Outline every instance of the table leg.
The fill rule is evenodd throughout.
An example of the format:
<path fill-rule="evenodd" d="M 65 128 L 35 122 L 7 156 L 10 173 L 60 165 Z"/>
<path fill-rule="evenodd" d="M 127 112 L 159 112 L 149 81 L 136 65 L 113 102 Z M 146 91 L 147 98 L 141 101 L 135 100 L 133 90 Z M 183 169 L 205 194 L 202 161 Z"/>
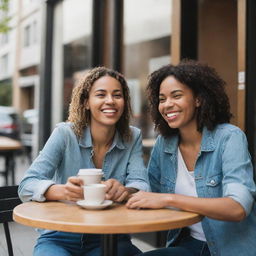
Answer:
<path fill-rule="evenodd" d="M 117 256 L 117 234 L 105 234 L 101 236 L 101 255 L 104 256 Z"/>

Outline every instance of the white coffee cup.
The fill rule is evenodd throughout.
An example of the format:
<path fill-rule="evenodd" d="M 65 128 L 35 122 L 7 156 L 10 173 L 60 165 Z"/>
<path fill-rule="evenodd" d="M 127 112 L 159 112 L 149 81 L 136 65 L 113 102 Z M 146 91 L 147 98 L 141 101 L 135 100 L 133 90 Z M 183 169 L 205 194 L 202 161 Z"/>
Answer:
<path fill-rule="evenodd" d="M 92 169 L 80 169 L 78 173 L 78 177 L 82 179 L 85 186 L 86 185 L 92 184 L 96 184 L 100 183 L 103 175 L 102 169 L 90 168 Z"/>
<path fill-rule="evenodd" d="M 104 202 L 106 193 L 106 185 L 104 184 L 91 184 L 83 186 L 84 194 L 84 202 L 89 205 L 99 205 Z"/>

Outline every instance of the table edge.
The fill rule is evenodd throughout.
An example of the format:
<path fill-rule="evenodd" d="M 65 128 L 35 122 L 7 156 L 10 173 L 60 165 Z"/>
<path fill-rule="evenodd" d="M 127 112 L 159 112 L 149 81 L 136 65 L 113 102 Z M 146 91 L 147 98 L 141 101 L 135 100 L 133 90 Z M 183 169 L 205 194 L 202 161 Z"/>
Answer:
<path fill-rule="evenodd" d="M 32 220 L 17 213 L 15 208 L 20 206 L 19 205 L 14 208 L 13 213 L 13 219 L 14 221 L 23 225 L 41 229 L 53 230 L 67 232 L 83 233 L 100 234 L 116 234 L 135 233 L 152 232 L 180 228 L 194 224 L 200 221 L 203 217 L 201 215 L 191 212 L 192 216 L 186 219 L 179 220 L 174 223 L 170 221 L 170 223 L 165 221 L 162 223 L 158 221 L 157 223 L 151 223 L 150 226 L 144 226 L 140 223 L 133 223 L 131 228 L 127 222 L 127 225 L 118 225 L 114 227 L 110 225 L 106 225 L 103 229 L 101 225 L 83 225 L 80 223 L 74 223 L 70 222 L 66 224 L 61 221 L 47 222 L 47 224 L 44 220 L 36 219 Z M 51 225 L 51 229 L 49 229 L 49 225 Z"/>

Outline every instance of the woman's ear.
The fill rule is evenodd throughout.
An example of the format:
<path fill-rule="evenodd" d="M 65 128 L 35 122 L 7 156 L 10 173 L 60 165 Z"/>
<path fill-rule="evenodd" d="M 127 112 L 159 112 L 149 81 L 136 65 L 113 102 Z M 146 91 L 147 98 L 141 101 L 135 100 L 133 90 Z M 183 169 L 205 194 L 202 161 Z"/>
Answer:
<path fill-rule="evenodd" d="M 201 101 L 197 96 L 196 101 L 196 107 L 200 107 L 201 105 Z"/>
<path fill-rule="evenodd" d="M 84 103 L 85 105 L 86 110 L 89 110 L 89 106 L 88 101 Z"/>

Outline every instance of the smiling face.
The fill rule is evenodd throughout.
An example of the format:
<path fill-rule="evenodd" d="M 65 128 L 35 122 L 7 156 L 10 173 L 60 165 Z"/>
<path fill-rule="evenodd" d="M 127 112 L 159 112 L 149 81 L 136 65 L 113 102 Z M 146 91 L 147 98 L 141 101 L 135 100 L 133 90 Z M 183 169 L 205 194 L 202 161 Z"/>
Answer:
<path fill-rule="evenodd" d="M 104 76 L 95 81 L 90 91 L 88 100 L 86 104 L 86 109 L 90 110 L 91 120 L 91 125 L 111 126 L 112 127 L 116 125 L 122 114 L 124 109 L 124 100 L 122 88 L 120 83 L 115 78 L 108 76 Z"/>
<path fill-rule="evenodd" d="M 188 127 L 197 129 L 196 116 L 196 108 L 200 106 L 200 102 L 194 95 L 191 89 L 187 86 L 181 83 L 172 76 L 169 76 L 163 80 L 160 86 L 159 95 L 159 104 L 158 109 L 162 116 L 168 124 L 170 128 L 176 128 L 181 130 Z"/>

